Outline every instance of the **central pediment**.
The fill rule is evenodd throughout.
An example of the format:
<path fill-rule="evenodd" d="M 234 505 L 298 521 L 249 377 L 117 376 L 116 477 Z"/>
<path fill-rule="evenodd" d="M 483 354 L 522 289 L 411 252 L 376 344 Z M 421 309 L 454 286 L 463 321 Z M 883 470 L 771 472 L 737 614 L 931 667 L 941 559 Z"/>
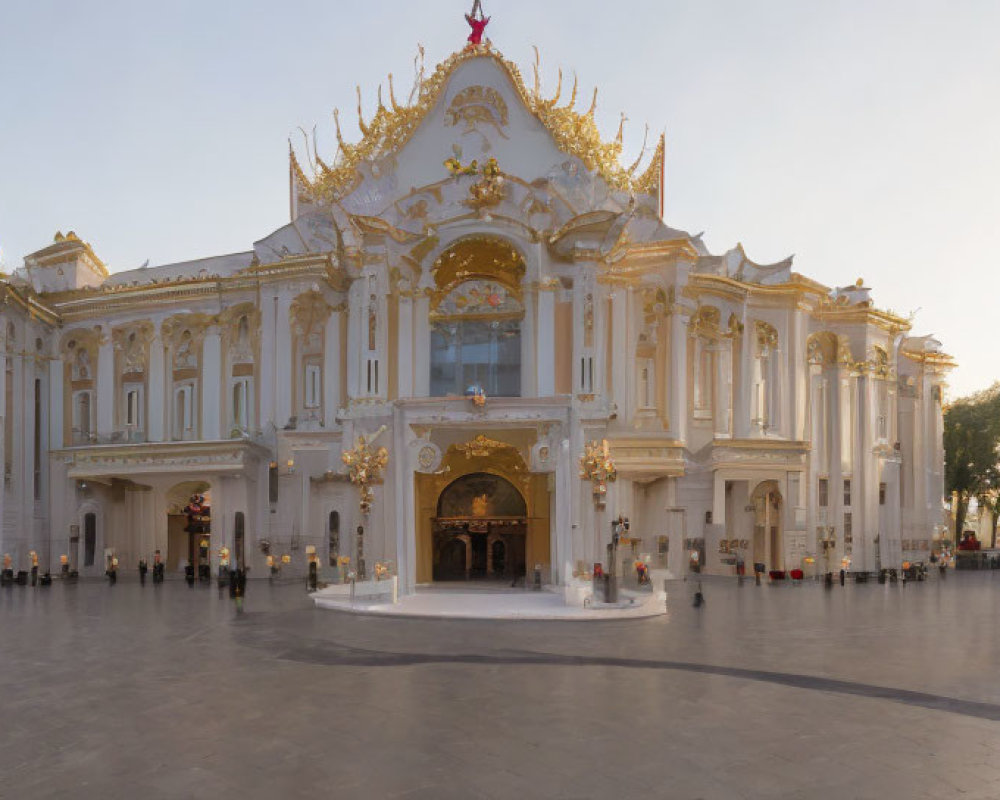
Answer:
<path fill-rule="evenodd" d="M 534 89 L 528 89 L 515 65 L 505 60 L 487 44 L 456 53 L 414 87 L 412 103 L 400 106 L 390 83 L 389 106 L 380 101 L 375 117 L 368 123 L 358 114 L 363 139 L 354 145 L 346 141 L 338 123 L 340 154 L 332 166 L 316 156 L 316 176 L 308 179 L 293 155 L 293 179 L 302 204 L 323 206 L 334 202 L 350 215 L 390 217 L 395 209 L 403 220 L 423 217 L 421 199 L 444 204 L 443 190 L 453 176 L 475 175 L 490 162 L 508 180 L 539 188 L 550 188 L 568 207 L 568 216 L 599 208 L 622 211 L 633 196 L 646 197 L 656 209 L 659 205 L 662 147 L 658 148 L 644 174 L 637 174 L 638 162 L 629 169 L 620 166 L 621 137 L 609 144 L 602 141 L 594 120 L 594 104 L 585 112 L 576 110 L 577 92 L 575 84 L 569 97 L 562 98 L 562 79 L 552 97 L 543 97 L 537 76 Z M 416 194 L 425 195 L 409 203 Z"/>

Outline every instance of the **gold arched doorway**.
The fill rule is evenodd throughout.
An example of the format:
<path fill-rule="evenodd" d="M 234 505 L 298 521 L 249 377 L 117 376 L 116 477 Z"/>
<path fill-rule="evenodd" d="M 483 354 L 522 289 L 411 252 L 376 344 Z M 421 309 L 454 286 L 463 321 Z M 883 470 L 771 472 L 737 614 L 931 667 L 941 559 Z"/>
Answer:
<path fill-rule="evenodd" d="M 433 521 L 433 578 L 435 582 L 476 579 L 517 580 L 526 574 L 527 505 L 519 489 L 504 477 L 486 472 L 468 474 L 455 480 L 442 491 L 438 502 L 437 515 Z"/>
<path fill-rule="evenodd" d="M 783 501 L 777 481 L 764 481 L 756 487 L 751 498 L 755 513 L 753 548 L 753 562 L 765 564 L 768 570 L 784 570 L 782 509 Z"/>
<path fill-rule="evenodd" d="M 550 561 L 549 500 L 547 475 L 530 473 L 517 447 L 480 435 L 469 441 L 449 447 L 436 474 L 415 474 L 417 502 L 417 583 L 480 578 L 514 581 L 539 564 L 545 567 Z"/>

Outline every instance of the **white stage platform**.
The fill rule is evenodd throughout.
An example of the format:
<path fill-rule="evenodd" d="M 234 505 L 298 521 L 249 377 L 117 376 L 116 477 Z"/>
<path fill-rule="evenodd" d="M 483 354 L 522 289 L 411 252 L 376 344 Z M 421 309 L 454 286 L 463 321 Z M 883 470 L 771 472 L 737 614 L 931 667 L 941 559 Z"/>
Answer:
<path fill-rule="evenodd" d="M 334 586 L 315 592 L 312 596 L 317 607 L 337 611 L 378 616 L 457 619 L 586 620 L 609 620 L 646 618 L 667 614 L 666 594 L 620 592 L 623 601 L 617 604 L 570 605 L 566 603 L 563 590 L 527 591 L 523 590 L 440 588 L 418 588 L 416 594 L 401 597 L 394 603 L 355 593 L 355 601 L 351 601 L 348 586 Z"/>

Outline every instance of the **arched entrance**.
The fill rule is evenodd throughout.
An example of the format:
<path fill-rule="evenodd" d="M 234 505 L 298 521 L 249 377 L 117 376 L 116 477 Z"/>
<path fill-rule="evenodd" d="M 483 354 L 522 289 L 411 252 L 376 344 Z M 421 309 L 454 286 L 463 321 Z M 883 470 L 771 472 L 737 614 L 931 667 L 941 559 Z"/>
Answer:
<path fill-rule="evenodd" d="M 193 566 L 195 576 L 199 575 L 199 567 L 209 567 L 211 559 L 211 493 L 210 484 L 204 481 L 187 481 L 174 486 L 167 492 L 168 541 L 165 570 L 172 572 L 181 571 L 187 565 Z"/>
<path fill-rule="evenodd" d="M 487 579 L 513 581 L 526 575 L 527 504 L 521 492 L 504 477 L 486 472 L 474 472 L 456 479 L 441 491 L 433 524 L 433 581 L 478 580 Z"/>
<path fill-rule="evenodd" d="M 751 497 L 755 513 L 753 547 L 753 562 L 765 564 L 768 570 L 784 570 L 782 510 L 783 501 L 777 481 L 766 481 L 757 486 Z"/>

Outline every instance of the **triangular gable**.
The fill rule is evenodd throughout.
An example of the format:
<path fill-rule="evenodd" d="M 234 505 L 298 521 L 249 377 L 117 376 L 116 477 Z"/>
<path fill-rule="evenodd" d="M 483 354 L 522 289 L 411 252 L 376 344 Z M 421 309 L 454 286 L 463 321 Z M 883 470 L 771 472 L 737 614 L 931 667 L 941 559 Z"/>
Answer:
<path fill-rule="evenodd" d="M 439 65 L 431 77 L 422 82 L 412 105 L 399 106 L 390 87 L 390 106 L 381 103 L 372 122 L 359 121 L 364 136 L 358 144 L 348 144 L 337 124 L 341 155 L 332 167 L 316 157 L 318 173 L 311 181 L 301 171 L 293 167 L 293 184 L 307 183 L 304 193 L 321 203 L 340 202 L 350 213 L 377 214 L 413 188 L 430 186 L 449 177 L 443 161 L 454 157 L 465 166 L 475 159 L 481 164 L 492 156 L 505 173 L 527 181 L 550 178 L 558 189 L 578 193 L 585 206 L 596 209 L 615 196 L 622 204 L 634 193 L 659 211 L 663 156 L 662 139 L 647 170 L 638 174 L 638 162 L 628 169 L 620 165 L 621 137 L 610 143 L 602 142 L 593 118 L 594 106 L 585 112 L 576 111 L 576 86 L 567 102 L 561 99 L 562 80 L 554 98 L 543 98 L 537 80 L 534 90 L 527 89 L 517 67 L 486 45 L 464 49 Z"/>

